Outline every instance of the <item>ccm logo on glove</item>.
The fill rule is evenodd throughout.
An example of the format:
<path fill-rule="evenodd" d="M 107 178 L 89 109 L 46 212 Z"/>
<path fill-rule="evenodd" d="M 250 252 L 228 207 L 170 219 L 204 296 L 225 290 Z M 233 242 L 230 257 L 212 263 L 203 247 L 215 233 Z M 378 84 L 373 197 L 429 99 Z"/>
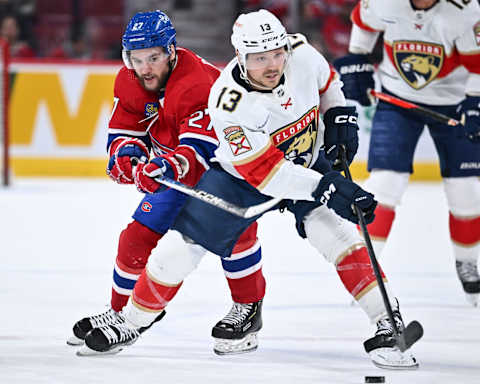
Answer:
<path fill-rule="evenodd" d="M 329 201 L 332 194 L 336 192 L 336 189 L 334 184 L 332 182 L 328 187 L 328 189 L 324 191 L 319 199 L 319 200 L 322 204 L 326 205 L 328 201 Z"/>
<path fill-rule="evenodd" d="M 352 115 L 338 115 L 337 117 L 336 115 L 334 122 L 338 124 L 346 123 L 357 124 L 357 117 Z"/>

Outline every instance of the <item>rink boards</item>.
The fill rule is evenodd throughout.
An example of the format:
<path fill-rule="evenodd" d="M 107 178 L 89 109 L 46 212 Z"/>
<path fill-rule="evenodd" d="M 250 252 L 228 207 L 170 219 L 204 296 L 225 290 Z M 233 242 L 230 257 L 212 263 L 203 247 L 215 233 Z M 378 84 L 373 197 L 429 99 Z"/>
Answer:
<path fill-rule="evenodd" d="M 25 177 L 37 176 L 42 177 L 105 177 L 107 126 L 113 100 L 113 85 L 116 72 L 121 66 L 120 62 L 45 61 L 41 62 L 25 61 L 15 61 L 10 65 L 11 79 L 9 117 L 12 172 L 14 176 Z M 436 154 L 430 138 L 424 134 L 417 146 L 414 179 L 421 180 L 438 180 L 440 176 Z M 374 110 L 370 108 L 360 110 L 360 148 L 355 162 L 352 166 L 353 175 L 357 178 L 367 177 L 366 164 L 371 120 Z"/>

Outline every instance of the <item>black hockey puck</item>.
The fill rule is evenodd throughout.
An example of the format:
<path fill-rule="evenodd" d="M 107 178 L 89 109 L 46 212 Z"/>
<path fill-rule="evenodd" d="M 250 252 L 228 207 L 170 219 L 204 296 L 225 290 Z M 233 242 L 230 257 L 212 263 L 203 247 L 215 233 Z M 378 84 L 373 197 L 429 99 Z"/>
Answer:
<path fill-rule="evenodd" d="M 385 376 L 365 376 L 365 383 L 385 383 Z"/>

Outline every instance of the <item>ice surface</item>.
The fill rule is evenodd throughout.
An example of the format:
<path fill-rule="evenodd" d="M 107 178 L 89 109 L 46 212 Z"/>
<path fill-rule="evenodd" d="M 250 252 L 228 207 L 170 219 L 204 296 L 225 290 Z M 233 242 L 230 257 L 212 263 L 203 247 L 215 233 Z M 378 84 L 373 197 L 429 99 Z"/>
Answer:
<path fill-rule="evenodd" d="M 333 268 L 295 233 L 291 214 L 271 213 L 261 219 L 259 236 L 263 243 L 264 271 L 268 283 L 264 306 L 264 327 L 260 334 L 260 347 L 255 353 L 227 357 L 216 356 L 212 351 L 211 327 L 230 309 L 229 292 L 217 257 L 209 254 L 187 280 L 177 296 L 167 308 L 167 316 L 150 330 L 133 346 L 114 356 L 81 358 L 75 355 L 76 348 L 64 344 L 73 323 L 85 315 L 103 311 L 109 301 L 112 269 L 119 233 L 128 222 L 142 196 L 131 186 L 119 186 L 109 181 L 55 180 L 33 180 L 17 180 L 12 188 L 0 191 L 0 262 L 3 280 L 0 291 L 0 383 L 207 383 L 211 384 L 230 383 L 363 383 L 366 375 L 384 375 L 387 383 L 410 384 L 437 383 L 480 384 L 480 308 L 468 307 L 455 274 L 453 255 L 448 233 L 448 212 L 441 184 L 412 184 L 405 195 L 381 262 L 400 301 L 405 322 L 417 319 L 424 325 L 425 336 L 411 349 L 421 364 L 419 371 L 391 372 L 374 367 L 363 350 L 362 342 L 373 334 L 374 329 L 357 305 L 353 307 Z"/>

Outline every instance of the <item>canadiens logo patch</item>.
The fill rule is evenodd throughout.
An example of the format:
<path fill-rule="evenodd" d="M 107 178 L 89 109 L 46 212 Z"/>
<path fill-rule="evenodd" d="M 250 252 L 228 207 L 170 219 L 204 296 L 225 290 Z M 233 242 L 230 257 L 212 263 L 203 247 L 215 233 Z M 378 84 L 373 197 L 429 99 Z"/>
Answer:
<path fill-rule="evenodd" d="M 474 33 L 476 42 L 479 47 L 480 45 L 480 21 L 476 23 L 473 28 Z"/>
<path fill-rule="evenodd" d="M 144 202 L 141 207 L 141 210 L 144 212 L 151 212 L 152 208 L 152 205 L 148 202 Z"/>
<path fill-rule="evenodd" d="M 420 89 L 424 87 L 434 79 L 435 79 L 442 67 L 444 59 L 444 49 L 442 45 L 435 44 L 416 41 L 395 41 L 393 44 L 393 55 L 396 68 L 403 79 L 414 89 Z"/>
<path fill-rule="evenodd" d="M 237 156 L 247 152 L 251 150 L 252 148 L 244 132 L 241 127 L 235 126 L 237 127 L 231 127 L 224 129 L 225 138 L 228 142 L 233 154 Z"/>
<path fill-rule="evenodd" d="M 145 116 L 148 117 L 149 117 L 157 113 L 158 112 L 159 104 L 159 103 L 154 102 L 156 103 L 146 103 L 145 106 Z"/>
<path fill-rule="evenodd" d="M 317 113 L 317 109 L 314 107 L 295 122 L 287 126 L 282 128 L 271 135 L 274 144 L 285 153 L 285 158 L 303 166 L 307 167 L 310 163 L 317 136 L 317 127 L 316 123 Z"/>

